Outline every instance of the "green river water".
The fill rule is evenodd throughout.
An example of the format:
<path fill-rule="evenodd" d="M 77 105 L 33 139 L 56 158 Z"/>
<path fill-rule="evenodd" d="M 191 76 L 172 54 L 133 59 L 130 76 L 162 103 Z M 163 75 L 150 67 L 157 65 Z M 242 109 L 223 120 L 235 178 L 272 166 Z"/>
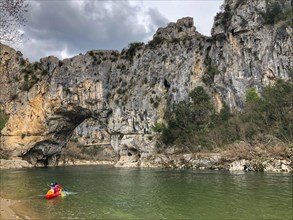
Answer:
<path fill-rule="evenodd" d="M 268 219 L 293 220 L 293 178 L 292 174 L 244 172 L 231 173 L 227 171 L 170 170 L 165 169 L 116 168 L 109 166 L 66 166 L 68 167 L 40 168 L 13 170 L 1 170 L 1 193 L 3 197 L 20 200 L 30 210 L 38 214 L 41 219 L 204 219 L 228 219 Z M 43 196 L 48 189 L 47 185 L 51 180 L 56 181 L 73 193 L 64 197 L 59 197 L 47 201 Z"/>

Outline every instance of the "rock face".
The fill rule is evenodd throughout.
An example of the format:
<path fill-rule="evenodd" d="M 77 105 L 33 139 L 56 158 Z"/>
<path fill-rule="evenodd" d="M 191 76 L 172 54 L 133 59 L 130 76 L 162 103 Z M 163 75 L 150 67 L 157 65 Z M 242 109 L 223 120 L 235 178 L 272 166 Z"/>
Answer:
<path fill-rule="evenodd" d="M 197 86 L 203 86 L 212 96 L 218 112 L 225 102 L 232 110 L 241 110 L 246 90 L 255 87 L 260 94 L 264 86 L 272 84 L 279 78 L 288 79 L 288 72 L 293 62 L 292 27 L 282 22 L 272 25 L 266 25 L 261 15 L 267 8 L 266 0 L 257 0 L 246 3 L 236 0 L 226 0 L 224 6 L 225 10 L 216 16 L 211 37 L 203 36 L 195 30 L 192 18 L 182 18 L 164 28 L 159 28 L 152 39 L 148 44 L 126 49 L 121 52 L 95 50 L 61 61 L 54 57 L 41 58 L 40 62 L 30 63 L 22 58 L 22 54 L 0 43 L 0 78 L 1 88 L 0 99 L 1 109 L 10 115 L 9 120 L 1 133 L 1 148 L 10 151 L 13 158 L 20 157 L 34 165 L 40 163 L 46 165 L 51 165 L 57 162 L 64 147 L 71 137 L 76 139 L 84 145 L 111 146 L 120 159 L 120 164 L 141 162 L 158 151 L 156 144 L 157 135 L 152 129 L 155 123 L 163 120 L 164 111 L 168 100 L 175 103 L 188 98 L 188 94 Z M 205 71 L 212 65 L 218 69 L 219 74 L 210 77 Z M 282 2 L 283 11 L 290 7 L 290 0 Z"/>

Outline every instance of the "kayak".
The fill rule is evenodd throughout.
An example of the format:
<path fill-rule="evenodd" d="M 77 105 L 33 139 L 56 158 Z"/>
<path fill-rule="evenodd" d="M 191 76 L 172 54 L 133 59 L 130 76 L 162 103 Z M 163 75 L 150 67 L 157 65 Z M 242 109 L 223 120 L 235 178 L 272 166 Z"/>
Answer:
<path fill-rule="evenodd" d="M 46 194 L 46 199 L 51 199 L 60 195 L 61 193 L 61 191 L 55 192 L 57 193 L 52 193 L 52 190 L 49 190 Z"/>

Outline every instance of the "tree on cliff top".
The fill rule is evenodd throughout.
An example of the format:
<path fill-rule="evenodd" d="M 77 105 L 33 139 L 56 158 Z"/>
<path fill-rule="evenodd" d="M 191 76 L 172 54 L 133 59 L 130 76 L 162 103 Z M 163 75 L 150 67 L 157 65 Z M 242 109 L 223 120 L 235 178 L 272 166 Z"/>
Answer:
<path fill-rule="evenodd" d="M 24 15 L 27 11 L 28 3 L 27 5 L 26 0 L 0 0 L 0 42 L 3 43 L 16 43 L 20 41 L 22 37 L 22 34 L 19 28 L 24 25 L 26 21 L 24 17 Z"/>

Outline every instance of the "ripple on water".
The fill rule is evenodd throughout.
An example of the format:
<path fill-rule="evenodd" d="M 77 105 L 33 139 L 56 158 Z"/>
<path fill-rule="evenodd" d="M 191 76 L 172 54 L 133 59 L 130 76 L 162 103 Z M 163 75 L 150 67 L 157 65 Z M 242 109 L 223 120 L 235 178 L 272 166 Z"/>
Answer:
<path fill-rule="evenodd" d="M 175 170 L 147 169 L 124 169 L 96 166 L 86 166 L 82 167 L 67 167 L 55 169 L 32 169 L 25 172 L 13 173 L 6 172 L 1 177 L 5 183 L 1 188 L 5 191 L 10 191 L 18 199 L 26 201 L 30 208 L 42 215 L 46 219 L 75 219 L 158 219 L 231 219 L 231 215 L 240 219 L 292 219 L 292 175 L 276 175 L 260 173 L 249 173 L 245 172 L 235 173 L 215 171 Z M 71 193 L 64 197 L 59 197 L 53 200 L 47 200 L 38 196 L 46 193 L 48 183 L 52 178 L 68 189 Z"/>

